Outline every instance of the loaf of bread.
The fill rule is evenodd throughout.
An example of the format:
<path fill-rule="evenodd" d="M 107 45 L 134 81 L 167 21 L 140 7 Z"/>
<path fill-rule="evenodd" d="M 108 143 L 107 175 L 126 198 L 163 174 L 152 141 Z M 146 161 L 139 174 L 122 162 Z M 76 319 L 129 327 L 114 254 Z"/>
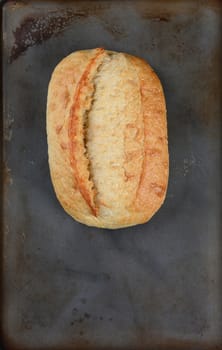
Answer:
<path fill-rule="evenodd" d="M 51 177 L 57 197 L 66 212 L 76 220 L 87 225 L 113 229 L 130 226 L 147 222 L 161 206 L 165 198 L 168 180 L 168 173 L 169 169 L 166 112 L 165 100 L 161 84 L 157 76 L 149 65 L 141 59 L 124 53 L 114 52 L 99 48 L 74 52 L 62 60 L 55 69 L 52 75 L 48 90 L 47 113 L 47 130 L 49 162 Z"/>

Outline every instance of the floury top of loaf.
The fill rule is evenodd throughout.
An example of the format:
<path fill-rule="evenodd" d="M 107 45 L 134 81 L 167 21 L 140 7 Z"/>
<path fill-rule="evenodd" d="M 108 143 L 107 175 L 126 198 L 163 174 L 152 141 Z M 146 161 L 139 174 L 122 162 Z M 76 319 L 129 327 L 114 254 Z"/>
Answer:
<path fill-rule="evenodd" d="M 124 53 L 119 53 L 99 48 L 74 52 L 62 60 L 55 69 L 52 75 L 48 90 L 47 113 L 47 132 L 49 161 L 51 177 L 57 197 L 63 207 L 74 219 L 87 225 L 113 229 L 130 226 L 147 222 L 161 206 L 165 198 L 168 180 L 169 164 L 167 135 L 166 109 L 164 96 L 161 84 L 157 76 L 149 65 L 141 59 Z"/>

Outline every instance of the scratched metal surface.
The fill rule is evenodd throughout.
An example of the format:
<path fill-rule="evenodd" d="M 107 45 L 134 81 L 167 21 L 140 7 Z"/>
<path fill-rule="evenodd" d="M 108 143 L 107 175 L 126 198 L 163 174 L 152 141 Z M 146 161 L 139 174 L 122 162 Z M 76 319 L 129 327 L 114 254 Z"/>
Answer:
<path fill-rule="evenodd" d="M 222 349 L 222 292 L 221 183 L 221 75 L 222 46 L 221 41 L 221 3 L 216 1 L 90 1 L 51 2 L 34 0 L 27 2 L 7 2 L 3 8 L 3 60 L 4 172 L 4 201 L 3 270 L 1 310 L 3 343 L 6 349 L 140 349 Z M 144 225 L 115 231 L 101 230 L 86 227 L 73 221 L 61 208 L 53 191 L 49 175 L 45 126 L 45 115 L 47 87 L 53 68 L 65 56 L 73 51 L 100 46 L 114 50 L 125 51 L 142 57 L 150 62 L 162 80 L 166 96 L 168 115 L 170 162 L 170 179 L 166 203 L 150 222 Z"/>

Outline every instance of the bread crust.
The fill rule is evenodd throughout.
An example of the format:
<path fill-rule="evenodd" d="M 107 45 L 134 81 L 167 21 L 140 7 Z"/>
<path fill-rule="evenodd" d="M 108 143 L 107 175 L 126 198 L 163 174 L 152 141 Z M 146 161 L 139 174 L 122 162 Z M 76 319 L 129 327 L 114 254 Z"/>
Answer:
<path fill-rule="evenodd" d="M 124 53 L 112 52 L 99 48 L 90 50 L 78 51 L 66 57 L 58 64 L 53 73 L 49 84 L 47 106 L 47 132 L 50 173 L 55 192 L 59 201 L 68 214 L 78 221 L 87 225 L 112 229 L 140 224 L 148 221 L 160 207 L 165 199 L 168 181 L 169 165 L 167 133 L 166 108 L 162 86 L 157 76 L 149 65 L 141 59 Z M 87 124 L 91 119 L 90 115 L 93 111 L 94 96 L 98 83 L 99 70 L 105 65 L 107 73 L 113 56 L 116 61 L 119 74 L 118 86 L 125 91 L 124 100 L 121 105 L 121 117 L 122 133 L 124 140 L 121 145 L 123 159 L 116 173 L 113 166 L 107 170 L 107 184 L 109 178 L 117 174 L 121 189 L 115 196 L 113 201 L 107 203 L 104 187 L 100 186 L 100 180 L 93 169 L 93 148 L 89 150 L 94 140 L 87 142 L 88 129 L 94 127 Z M 108 100 L 103 108 L 112 110 Z M 109 192 L 113 188 L 107 186 Z M 127 98 L 132 100 L 128 104 Z"/>

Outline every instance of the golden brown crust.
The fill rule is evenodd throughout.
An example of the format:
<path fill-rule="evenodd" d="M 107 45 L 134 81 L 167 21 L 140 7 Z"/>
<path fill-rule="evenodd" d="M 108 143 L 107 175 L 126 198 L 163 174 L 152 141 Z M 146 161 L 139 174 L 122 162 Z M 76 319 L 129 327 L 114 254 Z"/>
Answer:
<path fill-rule="evenodd" d="M 166 116 L 166 108 L 164 96 L 161 84 L 157 76 L 146 62 L 139 58 L 128 56 L 128 57 L 137 70 L 140 79 L 143 110 L 144 134 L 144 156 L 142 169 L 139 186 L 138 187 L 134 204 L 134 209 L 140 211 L 144 211 L 145 221 L 149 219 L 156 211 L 163 202 L 165 198 L 168 181 L 169 165 Z"/>
<path fill-rule="evenodd" d="M 148 221 L 159 208 L 165 199 L 168 177 L 168 155 L 166 113 L 165 101 L 160 81 L 149 65 L 141 59 L 125 54 L 106 51 L 102 49 L 95 49 L 75 52 L 60 62 L 54 71 L 49 86 L 47 108 L 47 131 L 49 154 L 50 173 L 57 197 L 66 211 L 77 220 L 91 226 L 114 228 L 130 226 Z M 84 121 L 88 118 L 87 125 Z"/>
<path fill-rule="evenodd" d="M 98 210 L 95 201 L 95 191 L 93 183 L 90 179 L 89 166 L 89 161 L 85 154 L 86 150 L 85 149 L 84 140 L 85 136 L 84 123 L 81 119 L 81 115 L 85 110 L 89 110 L 91 103 L 87 106 L 88 102 L 85 97 L 87 97 L 86 90 L 93 90 L 92 80 L 101 61 L 101 59 L 104 54 L 104 49 L 100 48 L 102 49 L 97 49 L 94 55 L 90 60 L 77 84 L 75 91 L 74 101 L 72 106 L 71 106 L 68 129 L 68 133 L 70 142 L 70 163 L 73 168 L 77 183 L 77 186 L 84 199 L 92 211 L 93 215 L 97 216 Z"/>
<path fill-rule="evenodd" d="M 68 133 L 68 129 L 70 113 L 70 109 L 73 103 L 72 98 L 75 92 L 76 86 L 80 79 L 89 61 L 95 53 L 94 49 L 87 51 L 79 51 L 68 56 L 61 61 L 55 69 L 52 75 L 48 90 L 47 113 L 47 129 L 48 147 L 50 171 L 52 180 L 57 197 L 64 208 L 72 217 L 74 214 L 77 220 L 84 216 L 90 215 L 91 211 L 78 189 L 76 178 L 73 169 L 70 165 L 70 142 Z"/>

